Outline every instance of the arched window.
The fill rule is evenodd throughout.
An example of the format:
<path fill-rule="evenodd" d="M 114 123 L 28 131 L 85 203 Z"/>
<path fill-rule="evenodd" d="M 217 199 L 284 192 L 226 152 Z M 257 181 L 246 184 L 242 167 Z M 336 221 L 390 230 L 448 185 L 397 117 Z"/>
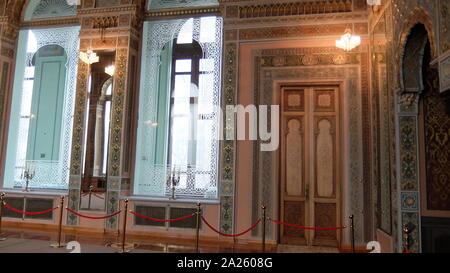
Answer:
<path fill-rule="evenodd" d="M 29 184 L 29 188 L 44 189 L 67 189 L 69 177 L 70 147 L 72 134 L 72 123 L 79 42 L 79 27 L 57 27 L 20 30 L 19 34 L 9 126 L 5 171 L 3 184 L 3 188 L 23 188 L 25 183 L 24 172 L 29 171 L 33 176 Z M 67 1 L 47 0 L 40 1 L 30 1 L 25 12 L 25 18 L 32 19 L 75 15 L 75 13 L 59 13 L 61 6 Z M 38 11 L 44 10 L 51 13 L 42 17 L 38 17 Z"/>
<path fill-rule="evenodd" d="M 174 169 L 181 177 L 174 194 L 187 198 L 198 198 L 217 199 L 219 129 L 220 75 L 222 48 L 222 19 L 217 17 L 203 17 L 159 22 L 145 22 L 144 33 L 143 65 L 140 101 L 139 121 L 134 182 L 134 193 L 140 195 L 171 196 L 171 189 L 167 182 L 167 172 Z"/>
<path fill-rule="evenodd" d="M 24 15 L 24 21 L 34 20 L 39 19 L 44 19 L 66 17 L 75 16 L 77 9 L 77 1 L 65 0 L 30 0 Z"/>

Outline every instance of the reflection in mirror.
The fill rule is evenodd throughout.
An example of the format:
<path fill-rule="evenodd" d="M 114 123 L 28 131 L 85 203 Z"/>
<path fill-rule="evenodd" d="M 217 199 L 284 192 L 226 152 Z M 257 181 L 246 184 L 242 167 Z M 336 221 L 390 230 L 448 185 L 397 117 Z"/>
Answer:
<path fill-rule="evenodd" d="M 87 91 L 88 95 L 86 106 L 85 135 L 85 144 L 82 187 L 80 209 L 85 210 L 95 210 L 104 211 L 107 187 L 108 153 L 110 130 L 110 123 L 112 102 L 113 82 L 113 68 L 115 56 L 115 52 L 109 51 L 97 52 L 100 62 L 91 65 L 91 74 L 89 78 L 88 89 Z"/>
<path fill-rule="evenodd" d="M 9 117 L 6 156 L 2 175 L 3 179 L 3 188 L 12 189 L 14 188 L 33 191 L 42 190 L 62 190 L 67 189 L 69 181 L 70 157 L 70 145 L 72 138 L 73 111 L 78 59 L 79 27 L 61 27 L 48 29 L 21 30 L 18 38 L 13 87 L 9 109 Z"/>

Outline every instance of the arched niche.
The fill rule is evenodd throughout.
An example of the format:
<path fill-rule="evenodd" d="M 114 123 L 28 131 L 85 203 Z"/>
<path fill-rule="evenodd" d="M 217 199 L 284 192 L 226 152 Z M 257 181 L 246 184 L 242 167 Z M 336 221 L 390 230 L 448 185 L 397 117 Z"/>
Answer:
<path fill-rule="evenodd" d="M 405 45 L 404 54 L 401 61 L 401 79 L 402 87 L 403 91 L 408 92 L 419 92 L 423 91 L 423 75 L 422 70 L 424 58 L 425 51 L 426 47 L 429 42 L 427 30 L 423 24 L 416 24 L 411 30 Z"/>
<path fill-rule="evenodd" d="M 45 19 L 54 18 L 75 16 L 77 10 L 76 1 L 58 0 L 29 0 L 24 11 L 23 20 L 27 21 L 39 19 Z M 76 4 L 70 4 L 74 2 Z"/>

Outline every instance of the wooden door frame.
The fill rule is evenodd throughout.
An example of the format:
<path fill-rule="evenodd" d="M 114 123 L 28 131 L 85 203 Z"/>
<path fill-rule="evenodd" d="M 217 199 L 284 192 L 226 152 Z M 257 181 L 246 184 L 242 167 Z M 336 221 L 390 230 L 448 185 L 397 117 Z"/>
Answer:
<path fill-rule="evenodd" d="M 335 143 L 339 147 L 339 151 L 336 156 L 337 161 L 337 172 L 336 176 L 340 184 L 336 186 L 336 197 L 339 201 L 337 203 L 337 213 L 336 217 L 337 221 L 337 226 L 344 226 L 342 215 L 344 214 L 345 198 L 350 198 L 344 194 L 344 189 L 343 188 L 345 184 L 343 179 L 345 171 L 343 170 L 344 164 L 344 154 L 345 148 L 344 141 L 344 135 L 343 131 L 345 127 L 345 122 L 344 117 L 345 109 L 343 106 L 345 101 L 346 87 L 345 79 L 331 79 L 329 80 L 316 80 L 288 81 L 290 80 L 276 81 L 274 84 L 274 93 L 275 103 L 281 107 L 283 91 L 282 90 L 287 87 L 299 88 L 322 87 L 334 87 L 338 89 L 339 94 L 335 97 L 339 99 L 338 105 L 340 105 L 339 112 L 337 116 L 339 124 L 339 130 L 335 133 L 340 139 Z M 281 138 L 280 141 L 280 149 L 276 152 L 277 180 L 278 178 L 277 189 L 278 193 L 276 199 L 277 213 L 281 220 L 282 211 L 281 210 L 282 195 L 281 166 L 282 163 L 281 158 L 282 154 L 281 149 Z M 344 230 L 337 230 L 337 247 L 340 248 L 342 244 Z M 276 237 L 277 244 L 281 244 L 281 227 L 276 227 Z M 280 123 L 283 122 L 282 116 L 284 111 L 280 108 Z M 283 126 L 279 125 L 279 135 L 282 136 L 282 132 Z"/>

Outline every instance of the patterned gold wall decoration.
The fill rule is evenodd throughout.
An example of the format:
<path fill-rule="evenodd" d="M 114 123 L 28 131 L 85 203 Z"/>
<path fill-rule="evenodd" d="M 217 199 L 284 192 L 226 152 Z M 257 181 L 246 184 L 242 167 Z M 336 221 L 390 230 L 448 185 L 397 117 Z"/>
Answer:
<path fill-rule="evenodd" d="M 329 35 L 342 35 L 347 27 L 345 24 L 326 24 L 322 25 L 307 26 L 305 25 L 297 26 L 271 27 L 261 28 L 263 29 L 258 28 L 242 29 L 239 32 L 239 36 L 240 40 L 254 40 L 261 39 L 276 38 L 280 39 L 284 38 L 305 37 Z"/>
<path fill-rule="evenodd" d="M 427 209 L 432 210 L 450 211 L 450 117 L 446 111 L 446 102 L 440 95 L 438 87 L 437 76 L 437 71 L 433 70 L 428 73 L 425 92 L 423 96 L 423 110 L 425 138 L 424 140 L 425 146 L 426 175 L 427 203 Z"/>
<path fill-rule="evenodd" d="M 256 5 L 248 5 L 239 7 L 239 18 L 245 18 L 268 17 L 275 16 L 288 16 L 312 14 L 340 13 L 345 12 L 352 12 L 352 0 L 345 0 L 341 1 L 333 0 L 322 0 L 320 1 L 310 1 L 275 3 Z"/>
<path fill-rule="evenodd" d="M 116 70 L 114 80 L 114 88 L 112 102 L 113 102 L 112 109 L 111 126 L 110 147 L 108 167 L 108 181 L 107 214 L 111 214 L 119 210 L 119 199 L 122 181 L 122 163 L 123 145 L 124 121 L 124 117 L 126 101 L 126 95 L 128 72 L 128 68 L 129 50 L 125 48 L 121 49 L 118 49 L 116 53 Z M 106 223 L 106 227 L 110 229 L 116 228 L 118 219 L 118 216 L 107 219 Z"/>
<path fill-rule="evenodd" d="M 69 189 L 68 207 L 75 211 L 79 211 L 81 184 L 81 172 L 83 159 L 84 141 L 85 110 L 86 106 L 89 69 L 88 65 L 79 60 L 78 64 L 77 85 L 73 123 L 72 142 Z M 78 224 L 78 217 L 70 212 L 67 216 L 67 225 L 73 226 Z"/>
<path fill-rule="evenodd" d="M 227 137 L 234 133 L 234 128 L 228 128 L 225 121 L 224 123 L 224 135 L 225 135 L 221 150 L 220 181 L 221 188 L 220 195 L 220 218 L 220 228 L 222 232 L 233 233 L 234 213 L 235 178 L 235 150 L 236 144 L 234 140 L 227 140 L 230 139 L 235 139 Z M 224 48 L 223 71 L 222 107 L 225 110 L 227 105 L 235 105 L 237 101 L 237 73 L 238 51 L 236 43 L 227 43 Z M 230 119 L 235 117 L 228 116 L 224 119 Z"/>

